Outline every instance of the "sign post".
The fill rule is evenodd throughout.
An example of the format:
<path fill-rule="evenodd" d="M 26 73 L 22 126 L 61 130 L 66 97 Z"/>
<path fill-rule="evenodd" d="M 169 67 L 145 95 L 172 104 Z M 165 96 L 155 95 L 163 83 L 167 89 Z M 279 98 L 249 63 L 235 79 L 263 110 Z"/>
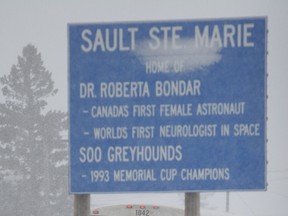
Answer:
<path fill-rule="evenodd" d="M 185 195 L 185 216 L 200 216 L 200 193 L 198 192 L 186 192 Z"/>
<path fill-rule="evenodd" d="M 74 212 L 73 216 L 90 216 L 90 194 L 75 194 L 74 197 Z"/>
<path fill-rule="evenodd" d="M 115 192 L 198 191 L 266 190 L 266 35 L 267 27 L 266 18 L 255 18 L 206 20 L 193 20 L 158 22 L 82 24 L 71 24 L 68 29 L 69 37 L 69 105 L 70 127 L 70 189 L 72 193 L 81 194 Z"/>

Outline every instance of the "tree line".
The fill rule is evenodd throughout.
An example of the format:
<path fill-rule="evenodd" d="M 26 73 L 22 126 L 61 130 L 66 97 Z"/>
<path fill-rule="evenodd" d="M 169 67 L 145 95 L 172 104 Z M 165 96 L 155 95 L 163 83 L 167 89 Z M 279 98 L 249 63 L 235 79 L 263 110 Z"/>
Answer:
<path fill-rule="evenodd" d="M 0 148 L 0 209 L 1 215 L 49 216 L 72 215 L 71 198 L 68 193 L 68 154 L 67 131 L 67 114 L 61 111 L 49 109 L 47 100 L 57 94 L 58 90 L 55 86 L 52 77 L 52 73 L 45 68 L 40 54 L 35 46 L 29 44 L 23 48 L 22 55 L 18 56 L 17 63 L 12 66 L 9 74 L 5 75 L 0 78 L 0 88 L 2 92 L 0 94 Z"/>

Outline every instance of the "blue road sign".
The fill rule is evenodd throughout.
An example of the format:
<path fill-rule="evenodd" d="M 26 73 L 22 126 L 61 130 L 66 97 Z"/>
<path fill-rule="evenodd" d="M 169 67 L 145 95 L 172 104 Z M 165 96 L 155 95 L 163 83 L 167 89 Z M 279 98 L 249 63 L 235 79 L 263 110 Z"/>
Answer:
<path fill-rule="evenodd" d="M 69 105 L 70 127 L 70 189 L 72 193 L 160 191 L 266 190 L 266 62 L 267 28 L 266 17 L 257 18 L 152 22 L 111 23 L 93 24 L 72 24 L 68 25 L 69 43 Z"/>

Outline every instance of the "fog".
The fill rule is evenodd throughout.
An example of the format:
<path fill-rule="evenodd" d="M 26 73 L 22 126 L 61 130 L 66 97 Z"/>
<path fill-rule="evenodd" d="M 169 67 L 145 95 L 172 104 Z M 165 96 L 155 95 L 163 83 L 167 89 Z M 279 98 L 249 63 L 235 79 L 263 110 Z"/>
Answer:
<path fill-rule="evenodd" d="M 267 107 L 268 111 L 267 134 L 268 141 L 267 148 L 268 167 L 267 171 L 268 191 L 230 192 L 229 203 L 229 212 L 239 215 L 256 216 L 283 216 L 287 214 L 288 188 L 288 162 L 287 158 L 288 146 L 287 142 L 288 102 L 287 96 L 288 88 L 287 82 L 288 78 L 287 54 L 288 46 L 287 40 L 288 36 L 288 16 L 287 12 L 288 4 L 285 0 L 270 1 L 266 0 L 237 0 L 233 1 L 225 0 L 212 1 L 214 0 L 192 1 L 184 0 L 176 1 L 168 0 L 148 1 L 122 0 L 124 1 L 102 0 L 96 1 L 90 0 L 80 1 L 76 0 L 50 1 L 26 0 L 28 1 L 2 0 L 0 4 L 0 77 L 10 74 L 12 65 L 17 63 L 17 56 L 22 56 L 22 49 L 29 44 L 33 44 L 41 54 L 42 59 L 47 70 L 52 73 L 54 84 L 59 92 L 48 100 L 48 109 L 60 110 L 64 112 L 68 112 L 68 52 L 67 25 L 73 23 L 97 23 L 178 20 L 191 20 L 223 18 L 268 16 L 268 60 L 267 64 L 268 80 L 268 102 Z M 93 206 L 136 203 L 143 204 L 154 204 L 184 208 L 184 193 L 176 192 L 174 193 L 144 193 L 122 194 L 95 194 L 91 196 Z M 202 208 L 224 213 L 227 207 L 226 192 L 211 192 L 202 193 Z M 217 62 L 217 50 L 212 55 L 210 62 Z M 4 99 L 1 92 L 0 97 L 1 104 Z M 197 66 L 191 64 L 191 68 Z"/>

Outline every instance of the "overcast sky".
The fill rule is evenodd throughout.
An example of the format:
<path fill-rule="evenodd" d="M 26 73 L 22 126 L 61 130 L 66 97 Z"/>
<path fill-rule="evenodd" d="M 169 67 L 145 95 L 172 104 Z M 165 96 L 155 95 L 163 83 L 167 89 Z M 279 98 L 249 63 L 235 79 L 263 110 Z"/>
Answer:
<path fill-rule="evenodd" d="M 83 0 L 79 1 L 67 0 L 50 1 L 38 0 L 0 0 L 0 76 L 9 73 L 12 65 L 17 63 L 17 56 L 22 54 L 23 47 L 30 43 L 36 46 L 41 53 L 44 65 L 53 75 L 53 79 L 59 91 L 58 95 L 49 102 L 53 108 L 67 111 L 67 23 L 130 21 L 171 20 L 234 17 L 244 17 L 267 16 L 269 33 L 268 38 L 268 97 L 268 146 L 267 150 L 268 156 L 268 192 L 251 192 L 231 193 L 230 210 L 239 214 L 243 213 L 247 216 L 261 215 L 266 216 L 283 216 L 288 214 L 288 161 L 287 157 L 288 149 L 287 137 L 288 107 L 288 56 L 287 52 L 288 48 L 288 0 L 282 0 L 182 0 L 148 0 L 142 1 L 134 0 Z M 225 210 L 225 193 L 217 193 L 209 199 L 210 204 L 221 210 Z M 169 194 L 164 202 L 161 195 L 162 204 L 168 205 L 172 203 L 181 207 L 182 200 L 180 194 Z M 138 194 L 134 200 L 148 201 L 152 197 L 148 195 Z M 95 202 L 100 199 L 98 195 Z"/>

